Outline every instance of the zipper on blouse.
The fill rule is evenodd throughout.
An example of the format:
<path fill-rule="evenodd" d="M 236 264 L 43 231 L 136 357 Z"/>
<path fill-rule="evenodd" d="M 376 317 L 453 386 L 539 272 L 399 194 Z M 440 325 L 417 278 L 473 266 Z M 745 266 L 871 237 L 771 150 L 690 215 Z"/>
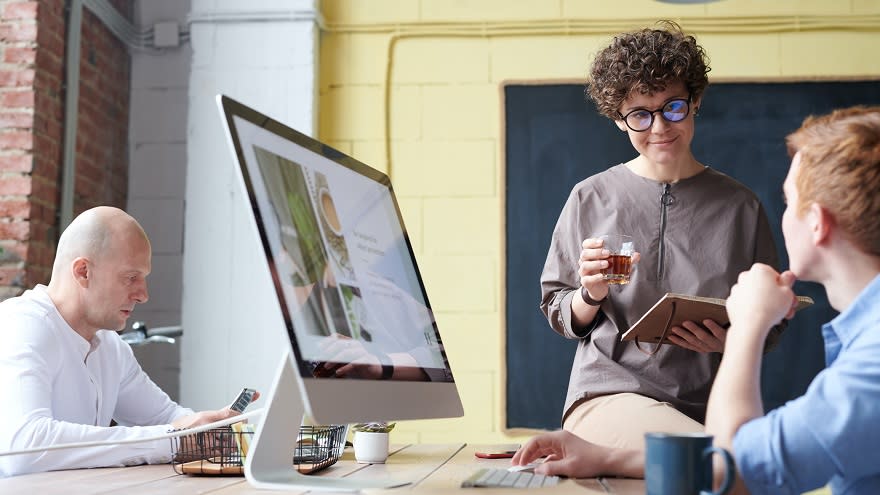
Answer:
<path fill-rule="evenodd" d="M 671 185 L 668 183 L 663 184 L 663 191 L 660 198 L 661 211 L 660 216 L 658 263 L 657 279 L 661 281 L 664 273 L 665 245 L 665 234 L 667 219 L 667 207 L 675 202 L 675 198 L 670 192 Z"/>

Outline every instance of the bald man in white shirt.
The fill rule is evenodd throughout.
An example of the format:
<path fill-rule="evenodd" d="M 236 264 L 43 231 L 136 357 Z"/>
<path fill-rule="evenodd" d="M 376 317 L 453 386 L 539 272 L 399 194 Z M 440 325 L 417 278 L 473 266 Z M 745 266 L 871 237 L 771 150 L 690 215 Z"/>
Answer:
<path fill-rule="evenodd" d="M 0 388 L 5 402 L 0 409 L 0 452 L 75 442 L 127 440 L 152 437 L 174 428 L 194 427 L 237 415 L 229 408 L 196 413 L 173 402 L 140 368 L 129 346 L 116 333 L 124 327 L 135 305 L 148 301 L 146 278 L 151 270 L 151 244 L 137 220 L 118 208 L 97 207 L 80 214 L 60 237 L 49 286 L 39 285 L 19 296 L 0 303 L 3 341 L 0 347 Z M 171 461 L 171 441 L 164 439 L 132 444 L 70 449 L 0 457 L 0 476 L 64 469 L 117 466 Z M 112 419 L 119 425 L 110 427 Z"/>

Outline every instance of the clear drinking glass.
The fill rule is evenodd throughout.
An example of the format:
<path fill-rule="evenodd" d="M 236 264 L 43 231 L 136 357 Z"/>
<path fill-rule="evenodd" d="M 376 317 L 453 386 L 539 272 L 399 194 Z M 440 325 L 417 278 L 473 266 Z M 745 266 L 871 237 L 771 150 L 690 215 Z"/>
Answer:
<path fill-rule="evenodd" d="M 603 240 L 603 248 L 612 252 L 607 260 L 609 264 L 609 267 L 601 270 L 606 281 L 610 284 L 616 284 L 620 285 L 629 283 L 632 269 L 632 257 L 635 252 L 634 242 L 632 236 L 621 234 L 604 234 L 596 237 Z"/>

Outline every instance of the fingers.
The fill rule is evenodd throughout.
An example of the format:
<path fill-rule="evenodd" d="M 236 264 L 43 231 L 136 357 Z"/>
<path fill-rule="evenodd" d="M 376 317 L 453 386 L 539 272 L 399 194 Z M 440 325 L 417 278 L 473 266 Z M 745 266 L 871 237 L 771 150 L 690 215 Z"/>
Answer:
<path fill-rule="evenodd" d="M 604 471 L 607 466 L 603 465 L 603 460 L 608 458 L 611 449 L 592 444 L 565 430 L 560 430 L 540 435 L 531 439 L 517 453 L 511 462 L 515 465 L 522 465 L 530 463 L 541 457 L 546 457 L 545 461 L 533 469 L 536 473 L 546 475 L 562 475 L 575 478 L 588 477 L 593 477 Z"/>
<path fill-rule="evenodd" d="M 610 266 L 608 259 L 611 255 L 611 251 L 604 248 L 604 239 L 587 238 L 582 243 L 582 249 L 578 261 L 578 268 L 577 273 L 581 280 L 581 286 L 586 288 L 590 291 L 591 297 L 601 299 L 608 292 L 608 282 L 605 278 L 603 272 L 607 270 Z M 635 251 L 632 255 L 632 261 L 633 265 L 637 264 L 640 260 L 641 254 Z"/>
<path fill-rule="evenodd" d="M 603 248 L 604 241 L 601 239 L 597 239 L 587 238 L 582 243 L 582 250 L 580 256 L 580 261 L 587 261 L 603 259 L 607 258 L 611 254 L 609 250 Z"/>
<path fill-rule="evenodd" d="M 602 299 L 608 290 L 608 285 L 601 271 L 609 267 L 609 263 L 607 259 L 610 255 L 610 251 L 603 248 L 604 242 L 602 239 L 587 238 L 582 243 L 582 250 L 578 262 L 578 275 L 580 278 L 581 286 L 586 288 L 595 299 Z"/>
<path fill-rule="evenodd" d="M 609 262 L 603 258 L 598 260 L 581 260 L 579 263 L 578 274 L 583 277 L 597 274 L 601 275 L 600 271 L 609 267 Z"/>
<path fill-rule="evenodd" d="M 604 279 L 604 275 L 601 273 L 594 273 L 596 274 L 582 275 L 580 279 L 581 283 L 581 286 L 586 287 L 589 289 L 597 288 L 601 285 L 607 286 L 607 283 Z"/>
<path fill-rule="evenodd" d="M 762 263 L 754 263 L 750 271 L 761 274 L 771 274 L 775 276 L 779 275 L 777 271 L 772 267 L 766 264 Z"/>
<path fill-rule="evenodd" d="M 701 349 L 691 344 L 689 340 L 675 333 L 675 328 L 669 330 L 671 333 L 667 335 L 667 339 L 672 343 L 678 346 L 691 351 L 696 352 L 706 352 Z"/>
<path fill-rule="evenodd" d="M 779 275 L 779 279 L 780 283 L 791 288 L 792 288 L 797 279 L 795 274 L 792 271 L 788 270 Z M 792 319 L 796 311 L 798 302 L 797 298 L 793 294 L 791 305 L 788 312 L 785 317 L 785 319 Z"/>
<path fill-rule="evenodd" d="M 694 322 L 690 321 L 683 322 L 681 327 L 677 326 L 671 328 L 668 337 L 670 341 L 679 346 L 696 352 L 708 353 L 709 352 L 723 352 L 727 332 L 713 320 L 708 319 L 703 321 L 705 327 L 701 326 Z"/>
<path fill-rule="evenodd" d="M 524 465 L 529 463 L 538 458 L 536 454 L 537 447 L 536 443 L 537 437 L 529 440 L 527 443 L 520 447 L 511 459 L 511 464 L 516 465 Z"/>
<path fill-rule="evenodd" d="M 351 363 L 343 365 L 335 370 L 335 375 L 341 377 L 353 372 L 355 369 L 355 365 Z"/>
<path fill-rule="evenodd" d="M 703 328 L 710 330 L 709 331 L 716 340 L 721 342 L 725 342 L 727 334 L 727 330 L 716 322 L 715 320 L 709 319 L 702 320 Z"/>
<path fill-rule="evenodd" d="M 604 244 L 604 240 L 595 238 L 587 238 L 582 241 L 582 249 L 596 249 L 601 248 Z"/>
<path fill-rule="evenodd" d="M 554 445 L 554 437 L 555 433 L 549 433 L 536 436 L 532 438 L 527 442 L 516 452 L 511 460 L 512 465 L 526 465 L 542 457 L 550 455 L 555 455 L 557 451 Z"/>
<path fill-rule="evenodd" d="M 749 325 L 761 329 L 768 329 L 791 313 L 791 305 L 795 298 L 792 288 L 795 278 L 793 273 L 787 272 L 780 274 L 767 265 L 759 264 L 754 264 L 751 269 L 739 275 L 737 284 L 732 287 L 730 295 L 727 300 L 726 307 L 733 326 Z"/>
<path fill-rule="evenodd" d="M 572 476 L 577 466 L 573 465 L 573 462 L 577 459 L 571 458 L 560 458 L 562 459 L 549 460 L 535 467 L 534 472 L 541 475 L 548 476 Z"/>
<path fill-rule="evenodd" d="M 681 335 L 670 333 L 667 337 L 668 340 L 674 344 L 685 349 L 695 352 L 706 353 L 710 351 L 704 346 L 698 343 L 695 343 L 687 338 L 681 336 Z"/>
<path fill-rule="evenodd" d="M 238 416 L 240 413 L 234 410 L 227 408 L 210 411 L 203 411 L 181 417 L 171 423 L 174 429 L 181 429 L 192 428 Z M 255 392 L 254 401 L 260 395 Z"/>
<path fill-rule="evenodd" d="M 527 441 L 514 455 L 510 463 L 517 465 L 523 465 L 528 464 L 542 457 L 547 457 L 548 460 L 565 458 L 565 451 L 567 443 L 584 441 L 565 430 L 558 430 L 550 433 L 545 433 L 534 437 Z"/>
<path fill-rule="evenodd" d="M 678 345 L 697 352 L 708 352 L 708 347 L 705 341 L 709 339 L 710 335 L 692 322 L 684 322 L 681 326 L 671 327 L 670 332 L 669 339 Z"/>
<path fill-rule="evenodd" d="M 785 317 L 786 320 L 789 320 L 793 318 L 795 313 L 797 309 L 798 303 L 797 297 L 793 297 L 791 305 L 788 312 Z"/>
<path fill-rule="evenodd" d="M 242 413 L 240 413 L 231 409 L 225 408 L 220 410 L 214 411 L 213 414 L 209 414 L 209 416 L 204 424 L 222 420 L 234 417 Z"/>
<path fill-rule="evenodd" d="M 172 426 L 176 429 L 182 429 L 191 428 L 229 417 L 224 414 L 229 413 L 238 414 L 230 409 L 223 409 L 216 411 L 205 411 L 182 417 L 172 422 Z"/>

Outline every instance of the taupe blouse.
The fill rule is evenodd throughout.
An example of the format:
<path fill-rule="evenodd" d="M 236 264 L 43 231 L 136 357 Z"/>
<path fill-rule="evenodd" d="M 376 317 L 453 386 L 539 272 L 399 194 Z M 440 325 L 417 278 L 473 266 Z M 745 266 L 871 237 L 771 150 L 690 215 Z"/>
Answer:
<path fill-rule="evenodd" d="M 653 357 L 639 351 L 633 342 L 622 342 L 619 337 L 666 292 L 726 298 L 739 273 L 758 261 L 777 267 L 777 254 L 766 214 L 756 195 L 738 181 L 710 168 L 674 184 L 665 184 L 636 175 L 624 165 L 618 165 L 576 184 L 570 194 L 556 224 L 541 279 L 541 308 L 554 331 L 567 338 L 580 340 L 573 365 L 562 419 L 580 401 L 608 394 L 631 392 L 667 402 L 697 421 L 703 422 L 709 393 L 720 359 L 719 353 L 699 353 L 665 344 Z M 580 286 L 577 268 L 583 239 L 604 233 L 631 234 L 641 258 L 628 285 L 613 286 L 598 315 L 588 328 L 571 328 L 571 300 Z"/>

